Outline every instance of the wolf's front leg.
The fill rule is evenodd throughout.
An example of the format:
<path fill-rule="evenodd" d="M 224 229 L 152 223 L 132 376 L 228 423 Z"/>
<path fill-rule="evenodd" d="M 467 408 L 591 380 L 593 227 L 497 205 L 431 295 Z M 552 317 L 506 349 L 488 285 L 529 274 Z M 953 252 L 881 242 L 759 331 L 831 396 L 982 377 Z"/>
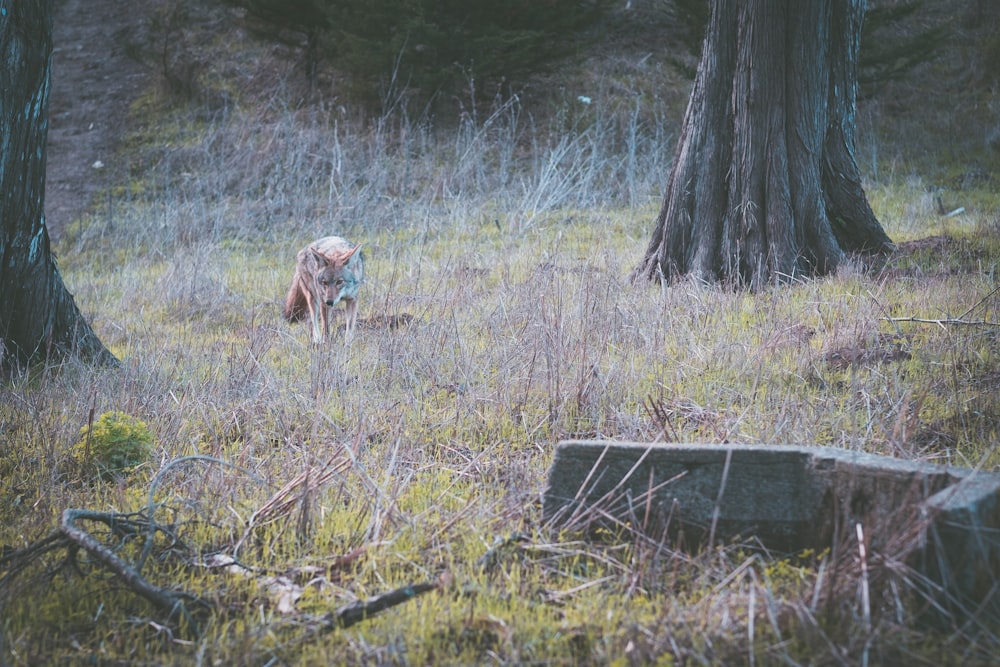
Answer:
<path fill-rule="evenodd" d="M 345 338 L 348 343 L 352 339 L 357 318 L 357 300 L 352 299 L 350 300 L 345 300 Z"/>
<path fill-rule="evenodd" d="M 317 302 L 313 306 L 310 310 L 312 325 L 312 343 L 319 344 L 323 342 L 323 333 L 325 330 L 325 313 L 326 309 L 322 304 Z M 323 330 L 321 330 L 321 317 L 323 320 Z"/>
<path fill-rule="evenodd" d="M 325 340 L 330 338 L 331 321 L 334 316 L 333 314 L 334 308 L 321 304 L 323 332 L 323 339 Z"/>

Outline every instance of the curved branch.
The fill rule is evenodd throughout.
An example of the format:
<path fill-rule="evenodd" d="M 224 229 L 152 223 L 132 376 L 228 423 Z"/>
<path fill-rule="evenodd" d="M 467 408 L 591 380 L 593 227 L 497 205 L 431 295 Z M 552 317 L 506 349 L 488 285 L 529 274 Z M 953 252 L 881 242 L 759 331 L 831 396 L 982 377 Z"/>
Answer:
<path fill-rule="evenodd" d="M 86 531 L 76 525 L 76 521 L 80 519 L 109 523 L 114 518 L 105 513 L 79 509 L 65 509 L 62 516 L 59 530 L 65 537 L 88 553 L 119 577 L 136 593 L 167 613 L 169 619 L 178 614 L 191 623 L 190 627 L 195 627 L 184 604 L 184 599 L 197 599 L 186 593 L 173 591 L 155 586 L 143 578 L 136 569 L 117 556 L 112 550 L 97 540 Z"/>
<path fill-rule="evenodd" d="M 142 551 L 135 567 L 137 574 L 141 571 L 152 550 L 153 542 L 156 530 L 161 528 L 152 520 L 158 506 L 154 501 L 155 493 L 167 472 L 178 465 L 192 461 L 201 461 L 228 467 L 247 475 L 256 481 L 263 483 L 262 479 L 251 471 L 224 460 L 205 455 L 190 455 L 175 459 L 166 464 L 155 476 L 150 485 L 147 504 L 148 516 L 147 537 Z"/>

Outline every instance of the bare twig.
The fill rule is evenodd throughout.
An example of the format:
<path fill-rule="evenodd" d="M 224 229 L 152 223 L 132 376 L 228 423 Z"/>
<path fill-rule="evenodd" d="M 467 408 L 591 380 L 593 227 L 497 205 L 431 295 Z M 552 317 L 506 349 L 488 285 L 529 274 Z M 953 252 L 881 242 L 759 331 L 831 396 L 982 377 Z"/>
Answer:
<path fill-rule="evenodd" d="M 966 317 L 984 303 L 990 298 L 1000 293 L 1000 287 L 996 287 L 988 293 L 975 304 L 966 311 L 961 315 L 960 314 L 959 319 L 963 319 Z"/>
<path fill-rule="evenodd" d="M 676 430 L 673 426 L 669 413 L 663 404 L 662 400 L 654 400 L 652 396 L 648 396 L 643 406 L 647 414 L 660 431 L 654 441 L 661 439 L 659 438 L 669 436 L 671 442 L 679 442 Z"/>
<path fill-rule="evenodd" d="M 11 589 L 10 583 L 23 571 L 30 566 L 38 562 L 41 557 L 47 553 L 67 547 L 70 543 L 62 533 L 55 531 L 44 538 L 22 549 L 10 550 L 5 551 L 0 559 L 0 570 L 3 574 L 0 578 L 0 604 L 4 600 Z"/>
<path fill-rule="evenodd" d="M 235 545 L 233 553 L 236 554 L 254 529 L 288 514 L 298 505 L 305 502 L 306 497 L 317 490 L 334 476 L 351 466 L 351 460 L 338 453 L 331 456 L 325 464 L 318 469 L 312 468 L 298 475 L 279 490 L 263 505 L 252 514 L 241 537 Z"/>
<path fill-rule="evenodd" d="M 183 464 L 194 461 L 216 464 L 237 470 L 259 481 L 259 477 L 248 471 L 227 461 L 206 455 L 190 455 L 175 459 L 166 464 L 156 475 L 151 482 L 148 496 L 147 509 L 147 537 L 144 547 L 136 564 L 136 573 L 141 572 L 152 550 L 154 536 L 157 529 L 162 529 L 152 520 L 158 506 L 154 501 L 156 491 L 168 471 Z"/>
<path fill-rule="evenodd" d="M 989 299 L 1000 293 L 1000 286 L 992 290 L 984 296 L 972 306 L 956 318 L 921 318 L 913 316 L 903 317 L 885 317 L 886 320 L 894 323 L 899 322 L 909 322 L 931 324 L 935 324 L 943 328 L 949 325 L 982 326 L 1000 326 L 1000 322 L 980 319 L 978 320 L 972 320 L 966 319 L 970 314 L 981 306 Z"/>
<path fill-rule="evenodd" d="M 906 322 L 930 324 L 934 324 L 944 328 L 951 325 L 982 326 L 1000 327 L 1000 322 L 984 320 L 968 320 L 961 318 L 944 318 L 940 319 L 928 318 L 921 318 L 912 316 L 906 317 L 890 317 L 884 318 L 888 321 L 896 323 L 901 322 Z"/>
<path fill-rule="evenodd" d="M 499 563 L 503 560 L 505 556 L 517 551 L 522 543 L 529 542 L 532 538 L 526 533 L 518 531 L 505 538 L 498 538 L 487 552 L 476 561 L 476 565 L 482 568 L 487 572 L 493 571 Z"/>
<path fill-rule="evenodd" d="M 708 542 L 708 548 L 711 549 L 714 545 L 716 530 L 721 510 L 721 505 L 723 496 L 726 486 L 732 458 L 732 448 L 727 448 L 719 489 L 715 504 L 713 510 Z"/>

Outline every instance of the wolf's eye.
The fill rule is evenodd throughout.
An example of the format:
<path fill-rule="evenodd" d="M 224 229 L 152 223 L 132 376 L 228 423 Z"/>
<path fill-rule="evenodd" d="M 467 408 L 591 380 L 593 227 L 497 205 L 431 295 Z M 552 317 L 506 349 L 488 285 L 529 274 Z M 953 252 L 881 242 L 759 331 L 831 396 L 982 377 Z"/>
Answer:
<path fill-rule="evenodd" d="M 345 282 L 343 278 L 338 278 L 336 281 L 336 286 L 340 287 L 344 285 Z"/>

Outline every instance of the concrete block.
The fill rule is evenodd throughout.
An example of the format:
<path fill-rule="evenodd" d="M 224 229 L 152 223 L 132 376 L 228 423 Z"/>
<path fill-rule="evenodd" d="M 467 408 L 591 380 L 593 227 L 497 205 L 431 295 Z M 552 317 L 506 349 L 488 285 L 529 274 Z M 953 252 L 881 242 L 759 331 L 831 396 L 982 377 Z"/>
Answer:
<path fill-rule="evenodd" d="M 649 444 L 596 441 L 566 441 L 558 444 L 543 501 L 543 517 L 554 527 L 580 529 L 625 522 L 658 538 L 667 537 L 683 548 L 695 549 L 711 541 L 749 540 L 769 552 L 792 553 L 807 549 L 834 549 L 854 535 L 856 523 L 862 525 L 870 553 L 906 553 L 909 564 L 926 577 L 926 592 L 946 614 L 1000 621 L 1000 475 L 830 448 L 772 445 Z"/>

